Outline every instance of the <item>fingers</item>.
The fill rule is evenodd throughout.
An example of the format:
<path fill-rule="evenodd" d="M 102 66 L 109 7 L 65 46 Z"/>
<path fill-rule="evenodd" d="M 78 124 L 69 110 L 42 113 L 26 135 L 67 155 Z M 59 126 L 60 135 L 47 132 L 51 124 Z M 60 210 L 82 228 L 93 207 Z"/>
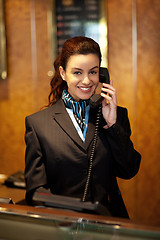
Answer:
<path fill-rule="evenodd" d="M 112 86 L 114 85 L 109 84 L 103 83 L 103 86 L 101 90 L 102 90 L 101 95 L 103 97 L 110 102 L 113 100 L 113 101 L 116 105 L 117 101 L 117 96 L 116 89 Z M 111 83 L 113 84 L 113 82 Z"/>
<path fill-rule="evenodd" d="M 113 81 L 111 81 L 110 84 L 104 83 L 103 82 L 102 89 L 105 89 L 105 90 L 108 89 L 115 91 L 115 88 L 113 86 Z M 104 90 L 102 90 L 102 91 L 103 91 Z"/>

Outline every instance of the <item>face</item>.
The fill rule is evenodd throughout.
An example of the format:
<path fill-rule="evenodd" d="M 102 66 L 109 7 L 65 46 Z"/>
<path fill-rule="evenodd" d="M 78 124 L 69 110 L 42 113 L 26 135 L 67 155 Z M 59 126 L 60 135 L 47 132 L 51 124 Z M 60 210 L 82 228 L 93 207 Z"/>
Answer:
<path fill-rule="evenodd" d="M 76 55 L 72 55 L 69 59 L 67 63 L 66 70 L 64 70 L 62 66 L 59 69 L 62 79 L 66 81 L 68 86 L 68 91 L 75 101 L 79 101 L 80 99 L 84 100 L 85 99 L 89 99 L 94 93 L 98 85 L 99 81 L 99 66 L 100 64 L 98 56 L 94 54 L 90 54 L 84 55 L 78 54 Z"/>

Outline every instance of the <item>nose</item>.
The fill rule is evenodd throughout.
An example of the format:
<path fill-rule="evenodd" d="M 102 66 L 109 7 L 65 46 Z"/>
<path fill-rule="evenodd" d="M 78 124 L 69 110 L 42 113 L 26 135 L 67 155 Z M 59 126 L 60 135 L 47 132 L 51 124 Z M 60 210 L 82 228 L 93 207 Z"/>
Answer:
<path fill-rule="evenodd" d="M 84 77 L 82 81 L 83 84 L 88 85 L 90 84 L 90 80 L 88 75 L 84 76 Z"/>

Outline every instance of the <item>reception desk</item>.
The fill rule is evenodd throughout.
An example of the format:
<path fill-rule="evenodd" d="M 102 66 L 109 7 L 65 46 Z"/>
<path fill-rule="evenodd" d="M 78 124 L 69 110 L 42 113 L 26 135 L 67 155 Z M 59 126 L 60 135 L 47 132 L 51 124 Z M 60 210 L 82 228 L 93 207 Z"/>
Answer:
<path fill-rule="evenodd" d="M 155 228 L 151 228 L 133 224 L 129 220 L 115 219 L 117 218 L 99 216 L 90 214 L 85 214 L 68 210 L 45 208 L 37 207 L 32 207 L 15 204 L 8 204 L 0 203 L 0 239 L 11 240 L 33 240 L 54 240 L 70 240 L 68 239 L 77 240 L 105 240 L 109 239 L 116 240 L 135 240 L 133 239 L 143 240 L 147 239 L 150 240 L 155 239 L 160 240 L 160 229 Z"/>
<path fill-rule="evenodd" d="M 11 240 L 48 240 L 52 239 L 57 240 L 104 240 L 123 240 L 135 240 L 133 239 L 143 240 L 147 239 L 150 240 L 155 239 L 160 240 L 160 229 L 151 227 L 134 224 L 129 220 L 117 219 L 118 218 L 99 216 L 101 215 L 88 214 L 80 213 L 80 212 L 63 209 L 56 208 L 36 207 L 32 207 L 25 205 L 24 199 L 25 193 L 24 189 L 7 188 L 4 184 L 0 184 L 0 198 L 9 199 L 11 198 L 13 203 L 11 204 L 4 203 L 0 202 L 0 239 Z"/>

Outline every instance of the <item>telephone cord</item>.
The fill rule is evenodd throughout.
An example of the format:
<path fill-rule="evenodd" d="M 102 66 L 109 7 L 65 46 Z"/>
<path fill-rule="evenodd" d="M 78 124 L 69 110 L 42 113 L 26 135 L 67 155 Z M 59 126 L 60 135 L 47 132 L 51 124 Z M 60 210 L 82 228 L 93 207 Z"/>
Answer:
<path fill-rule="evenodd" d="M 101 116 L 101 113 L 102 107 L 100 104 L 98 111 L 96 120 L 95 129 L 94 135 L 92 148 L 90 157 L 89 166 L 87 179 L 86 181 L 84 193 L 82 198 L 82 202 L 85 202 L 86 200 L 86 198 L 87 194 L 90 181 L 91 177 L 92 170 L 93 166 L 93 159 L 95 152 L 96 147 L 97 139 L 99 124 Z"/>

